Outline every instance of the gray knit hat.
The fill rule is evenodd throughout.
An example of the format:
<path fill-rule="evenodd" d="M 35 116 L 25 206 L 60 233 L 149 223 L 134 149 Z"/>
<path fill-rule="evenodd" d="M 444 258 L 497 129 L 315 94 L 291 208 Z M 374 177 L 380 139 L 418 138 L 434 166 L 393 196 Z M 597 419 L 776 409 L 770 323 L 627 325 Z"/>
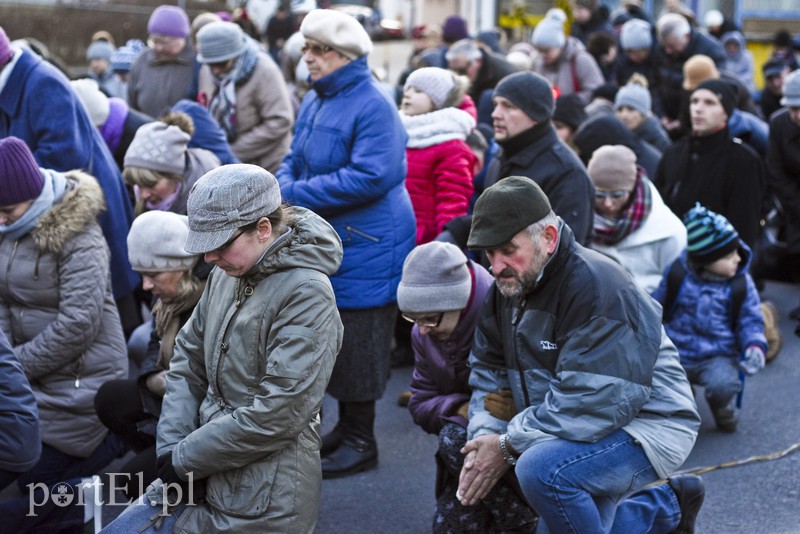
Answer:
<path fill-rule="evenodd" d="M 796 70 L 785 77 L 783 91 L 783 97 L 780 102 L 781 105 L 785 107 L 796 107 L 800 106 L 800 70 Z"/>
<path fill-rule="evenodd" d="M 408 77 L 404 86 L 404 90 L 413 87 L 423 92 L 428 96 L 436 109 L 440 109 L 447 100 L 455 85 L 455 79 L 452 72 L 441 68 L 433 67 L 425 67 L 413 71 Z"/>
<path fill-rule="evenodd" d="M 240 26 L 232 22 L 219 21 L 209 23 L 201 28 L 197 35 L 198 47 L 197 60 L 203 63 L 221 63 L 240 56 L 246 48 L 247 44 L 246 37 Z"/>
<path fill-rule="evenodd" d="M 637 159 L 635 154 L 628 146 L 618 145 L 605 145 L 594 151 L 587 167 L 587 171 L 593 183 L 598 189 L 611 190 L 622 190 L 631 191 L 636 183 L 637 169 Z"/>
<path fill-rule="evenodd" d="M 402 278 L 397 290 L 397 302 L 401 312 L 424 313 L 462 310 L 468 305 L 472 287 L 472 280 L 465 254 L 453 244 L 437 241 L 433 241 L 417 247 L 410 252 L 403 265 Z"/>
<path fill-rule="evenodd" d="M 628 84 L 619 89 L 615 98 L 615 110 L 621 107 L 626 106 L 630 107 L 640 112 L 643 116 L 648 117 L 651 113 L 652 100 L 651 95 L 648 89 L 638 84 Z"/>
<path fill-rule="evenodd" d="M 144 213 L 136 217 L 133 222 L 127 238 L 128 256 L 131 267 L 137 272 L 168 272 L 189 270 L 193 268 L 199 259 L 199 255 L 194 255 L 186 252 L 183 248 L 189 233 L 188 217 L 167 211 L 153 210 Z"/>
<path fill-rule="evenodd" d="M 105 41 L 96 41 L 91 43 L 87 49 L 86 56 L 87 60 L 102 59 L 110 62 L 112 55 L 114 51 L 114 47 L 109 43 Z"/>
<path fill-rule="evenodd" d="M 201 254 L 217 249 L 228 241 L 237 229 L 252 223 L 276 210 L 281 205 L 281 194 L 277 180 L 271 173 L 256 165 L 244 164 L 231 164 L 216 168 L 206 173 L 195 183 L 190 192 L 187 205 L 190 232 L 185 245 L 185 250 L 190 253 Z"/>
<path fill-rule="evenodd" d="M 552 48 L 562 48 L 566 41 L 564 30 L 564 23 L 558 16 L 546 16 L 543 20 L 538 23 L 535 28 L 530 43 L 537 47 Z"/>
<path fill-rule="evenodd" d="M 185 155 L 188 147 L 188 143 L 191 137 L 177 126 L 156 121 L 139 126 L 124 158 L 124 167 L 137 167 L 159 172 L 183 175 L 185 167 Z"/>
<path fill-rule="evenodd" d="M 549 199 L 538 184 L 528 177 L 512 176 L 502 179 L 485 190 L 480 196 L 475 204 L 467 246 L 472 249 L 492 249 L 509 242 L 520 232 L 532 224 L 541 220 L 552 211 Z"/>
<path fill-rule="evenodd" d="M 555 106 L 552 87 L 544 77 L 531 71 L 521 71 L 509 75 L 500 80 L 495 89 L 493 95 L 506 98 L 519 108 L 532 119 L 538 122 L 544 122 L 552 117 Z"/>
<path fill-rule="evenodd" d="M 651 48 L 653 42 L 652 25 L 646 21 L 634 18 L 624 23 L 620 31 L 620 43 L 623 50 L 647 49 Z"/>

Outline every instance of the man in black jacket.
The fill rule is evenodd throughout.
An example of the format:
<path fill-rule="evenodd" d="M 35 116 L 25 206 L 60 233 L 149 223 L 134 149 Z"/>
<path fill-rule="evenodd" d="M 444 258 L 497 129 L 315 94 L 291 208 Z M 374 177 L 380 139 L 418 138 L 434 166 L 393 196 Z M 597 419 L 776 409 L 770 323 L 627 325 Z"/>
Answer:
<path fill-rule="evenodd" d="M 690 96 L 691 134 L 667 148 L 659 164 L 654 182 L 668 207 L 680 218 L 698 202 L 710 209 L 725 216 L 732 224 L 749 247 L 753 248 L 759 229 L 765 173 L 763 164 L 756 152 L 738 139 L 730 137 L 726 123 L 735 106 L 735 92 L 731 85 L 722 80 L 713 79 L 700 83 Z"/>

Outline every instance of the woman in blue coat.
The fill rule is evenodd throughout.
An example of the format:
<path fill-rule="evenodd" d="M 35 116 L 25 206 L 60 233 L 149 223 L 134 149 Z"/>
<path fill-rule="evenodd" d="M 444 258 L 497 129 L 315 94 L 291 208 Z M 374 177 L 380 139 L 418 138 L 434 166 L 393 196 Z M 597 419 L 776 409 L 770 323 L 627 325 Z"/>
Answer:
<path fill-rule="evenodd" d="M 340 417 L 335 429 L 323 438 L 323 477 L 328 478 L 344 476 L 377 466 L 377 450 L 374 435 L 375 401 L 382 396 L 389 374 L 389 353 L 396 313 L 396 291 L 405 257 L 415 244 L 416 228 L 412 206 L 404 185 L 406 136 L 395 107 L 370 73 L 366 56 L 373 47 L 365 29 L 352 17 L 332 10 L 314 10 L 304 20 L 300 28 L 306 40 L 303 57 L 308 67 L 312 89 L 306 96 L 299 111 L 291 150 L 282 163 L 277 175 L 283 197 L 293 204 L 309 208 L 327 219 L 341 237 L 344 247 L 344 259 L 338 271 L 331 279 L 344 326 L 344 340 L 327 391 L 339 401 Z"/>

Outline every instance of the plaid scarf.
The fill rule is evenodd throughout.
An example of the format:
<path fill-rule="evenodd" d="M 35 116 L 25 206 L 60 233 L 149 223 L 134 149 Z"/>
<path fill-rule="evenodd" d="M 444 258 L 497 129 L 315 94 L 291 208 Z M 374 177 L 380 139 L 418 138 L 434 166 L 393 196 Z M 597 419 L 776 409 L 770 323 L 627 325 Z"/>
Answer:
<path fill-rule="evenodd" d="M 600 244 L 609 246 L 616 244 L 639 228 L 649 215 L 652 208 L 652 194 L 644 170 L 641 166 L 637 166 L 637 174 L 634 189 L 627 204 L 622 210 L 618 217 L 613 218 L 602 215 L 596 211 L 594 215 L 594 241 Z"/>
<path fill-rule="evenodd" d="M 222 78 L 214 77 L 214 82 L 219 88 L 212 100 L 209 107 L 209 111 L 226 134 L 229 143 L 233 143 L 237 137 L 237 110 L 236 87 L 249 79 L 255 68 L 259 58 L 259 50 L 257 45 L 249 40 L 248 45 L 238 58 L 230 73 Z"/>

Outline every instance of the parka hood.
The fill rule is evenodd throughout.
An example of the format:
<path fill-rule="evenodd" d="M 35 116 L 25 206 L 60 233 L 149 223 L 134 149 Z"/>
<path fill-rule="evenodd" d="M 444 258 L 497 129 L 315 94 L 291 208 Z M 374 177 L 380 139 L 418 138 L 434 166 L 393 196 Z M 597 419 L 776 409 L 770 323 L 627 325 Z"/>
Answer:
<path fill-rule="evenodd" d="M 64 173 L 67 180 L 67 191 L 59 202 L 55 203 L 51 209 L 40 218 L 31 234 L 34 238 L 38 250 L 42 253 L 58 253 L 69 239 L 84 230 L 89 223 L 96 220 L 99 213 L 105 209 L 105 202 L 102 190 L 96 179 L 87 173 L 77 170 Z"/>
<path fill-rule="evenodd" d="M 265 256 L 245 277 L 257 281 L 277 271 L 298 268 L 314 269 L 328 276 L 335 274 L 341 264 L 343 253 L 341 240 L 335 230 L 322 218 L 309 209 L 293 207 L 295 221 L 290 224 L 290 230 L 281 235 L 272 245 Z"/>

